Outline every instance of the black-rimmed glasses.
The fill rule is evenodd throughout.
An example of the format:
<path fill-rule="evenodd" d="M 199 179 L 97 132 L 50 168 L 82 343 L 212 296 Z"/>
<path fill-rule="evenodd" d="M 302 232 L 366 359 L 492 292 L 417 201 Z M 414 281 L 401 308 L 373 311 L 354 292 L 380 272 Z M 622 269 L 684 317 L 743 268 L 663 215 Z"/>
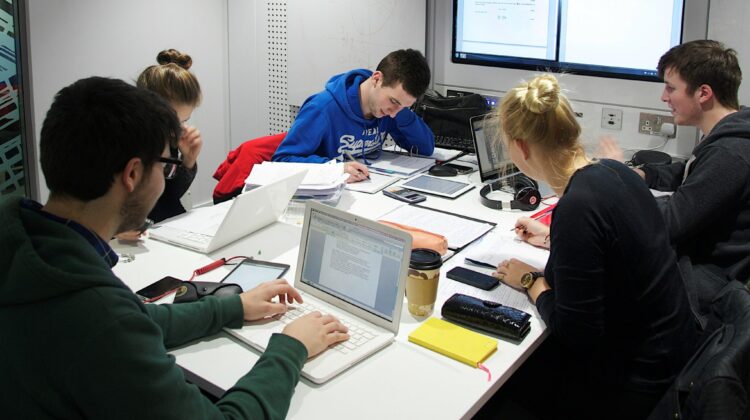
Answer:
<path fill-rule="evenodd" d="M 182 164 L 182 160 L 178 158 L 170 157 L 163 157 L 159 156 L 158 161 L 164 163 L 164 173 L 165 179 L 173 179 L 177 172 L 177 168 Z"/>

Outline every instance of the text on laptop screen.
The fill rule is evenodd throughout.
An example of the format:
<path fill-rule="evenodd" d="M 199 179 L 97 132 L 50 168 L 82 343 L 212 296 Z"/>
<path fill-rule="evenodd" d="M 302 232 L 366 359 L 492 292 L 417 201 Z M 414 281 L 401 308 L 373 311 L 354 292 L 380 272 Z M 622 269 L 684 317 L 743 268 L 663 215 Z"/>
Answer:
<path fill-rule="evenodd" d="M 402 256 L 406 250 L 402 240 L 352 222 L 319 212 L 313 209 L 309 219 L 309 230 L 303 263 L 301 281 L 324 292 L 342 299 L 351 304 L 389 321 L 393 320 L 395 308 L 402 303 L 396 301 Z"/>
<path fill-rule="evenodd" d="M 498 126 L 495 119 L 490 116 L 478 116 L 471 119 L 471 123 L 474 137 L 480 176 L 483 181 L 499 176 L 504 169 L 511 164 L 511 161 L 505 157 L 503 144 L 495 144 L 500 142 L 496 132 Z"/>

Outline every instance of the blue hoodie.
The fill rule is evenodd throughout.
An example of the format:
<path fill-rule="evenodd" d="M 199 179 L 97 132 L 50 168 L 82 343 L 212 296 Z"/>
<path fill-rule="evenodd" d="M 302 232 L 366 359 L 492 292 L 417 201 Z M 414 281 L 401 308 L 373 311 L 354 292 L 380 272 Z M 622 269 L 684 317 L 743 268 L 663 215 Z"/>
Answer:
<path fill-rule="evenodd" d="M 342 156 L 346 151 L 355 157 L 380 150 L 385 139 L 389 136 L 401 147 L 422 155 L 432 155 L 434 147 L 434 137 L 429 127 L 409 109 L 403 109 L 393 118 L 386 116 L 381 118 L 365 119 L 359 102 L 359 85 L 372 75 L 371 71 L 364 69 L 359 69 L 333 76 L 327 83 L 325 90 L 310 97 L 303 104 L 293 125 L 273 156 L 274 161 L 322 163 L 335 158 L 342 160 Z"/>

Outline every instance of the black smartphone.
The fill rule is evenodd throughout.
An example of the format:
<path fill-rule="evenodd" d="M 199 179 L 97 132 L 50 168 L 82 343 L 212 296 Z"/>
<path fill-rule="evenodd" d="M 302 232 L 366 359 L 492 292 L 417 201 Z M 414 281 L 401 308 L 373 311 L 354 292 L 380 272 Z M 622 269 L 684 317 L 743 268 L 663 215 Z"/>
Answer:
<path fill-rule="evenodd" d="M 135 292 L 138 297 L 144 302 L 153 302 L 160 299 L 177 290 L 182 285 L 182 280 L 169 276 L 167 276 Z"/>
<path fill-rule="evenodd" d="M 485 290 L 489 290 L 495 287 L 499 284 L 499 280 L 491 276 L 462 267 L 458 266 L 450 270 L 446 274 L 447 278 L 457 281 Z"/>
<path fill-rule="evenodd" d="M 252 289 L 264 282 L 280 278 L 286 273 L 290 266 L 289 265 L 263 261 L 252 259 L 245 259 L 240 263 L 226 276 L 220 281 L 224 283 L 233 283 L 239 285 L 244 292 Z"/>
<path fill-rule="evenodd" d="M 390 187 L 383 190 L 383 194 L 392 198 L 409 203 L 416 203 L 421 202 L 426 200 L 426 197 L 423 195 L 407 189 L 399 187 Z"/>

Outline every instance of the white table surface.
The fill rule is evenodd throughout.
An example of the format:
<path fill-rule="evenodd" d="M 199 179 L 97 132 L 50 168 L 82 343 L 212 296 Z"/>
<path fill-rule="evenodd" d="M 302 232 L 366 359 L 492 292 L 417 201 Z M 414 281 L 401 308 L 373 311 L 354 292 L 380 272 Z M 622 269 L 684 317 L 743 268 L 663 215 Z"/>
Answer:
<path fill-rule="evenodd" d="M 298 385 L 291 402 L 288 418 L 360 418 L 365 419 L 410 418 L 446 419 L 471 418 L 546 337 L 545 326 L 532 306 L 531 331 L 520 344 L 499 337 L 498 350 L 484 362 L 493 375 L 489 382 L 485 372 L 408 342 L 407 336 L 425 319 L 415 317 L 409 313 L 404 302 L 399 332 L 394 343 L 324 384 L 318 385 L 303 378 Z M 241 255 L 292 265 L 286 276 L 293 284 L 299 240 L 301 235 L 300 214 L 291 211 L 281 220 L 209 255 L 201 254 L 149 239 L 134 244 L 113 241 L 112 245 L 118 253 L 134 255 L 133 262 L 120 262 L 114 270 L 134 291 L 166 275 L 187 279 L 193 270 L 219 258 Z M 180 366 L 221 389 L 228 389 L 253 366 L 260 354 L 224 332 L 170 351 Z M 511 229 L 519 216 L 530 214 L 516 211 L 498 211 L 481 206 L 478 187 L 453 200 L 430 196 L 421 205 L 497 223 L 496 229 Z M 345 191 L 337 207 L 373 219 L 404 204 L 378 193 L 372 194 Z M 454 266 L 464 264 L 461 251 L 447 261 L 441 270 L 440 289 L 477 290 L 445 278 L 445 273 Z M 200 281 L 218 281 L 230 271 L 231 267 L 225 266 L 199 277 Z M 478 174 L 452 178 L 478 182 Z M 439 308 L 446 297 L 440 295 L 433 316 L 439 317 Z"/>

